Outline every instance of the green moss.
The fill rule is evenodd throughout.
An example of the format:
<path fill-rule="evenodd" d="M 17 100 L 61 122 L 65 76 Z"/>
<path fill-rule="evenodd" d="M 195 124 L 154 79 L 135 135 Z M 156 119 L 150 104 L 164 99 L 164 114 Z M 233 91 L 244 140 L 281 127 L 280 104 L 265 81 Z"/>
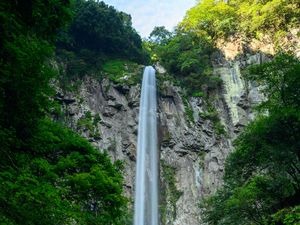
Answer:
<path fill-rule="evenodd" d="M 172 136 L 170 132 L 168 130 L 163 137 L 163 141 L 170 141 L 172 138 Z"/>
<path fill-rule="evenodd" d="M 222 121 L 218 121 L 214 123 L 213 122 L 213 127 L 216 132 L 217 135 L 226 135 L 226 131 L 224 125 L 220 122 Z"/>
<path fill-rule="evenodd" d="M 110 80 L 115 83 L 120 84 L 134 85 L 141 82 L 142 74 L 143 67 L 139 65 L 138 64 L 127 60 L 119 59 L 115 59 L 113 60 L 109 60 L 104 63 L 102 67 L 102 71 L 104 72 L 104 76 L 105 76 Z"/>
<path fill-rule="evenodd" d="M 77 122 L 77 127 L 81 129 L 86 129 L 90 131 L 94 130 L 92 129 L 94 128 L 91 120 L 87 118 L 83 117 L 81 117 Z"/>
<path fill-rule="evenodd" d="M 171 211 L 173 219 L 175 219 L 177 215 L 176 210 L 176 203 L 183 193 L 182 192 L 177 190 L 176 185 L 176 169 L 170 165 L 166 164 L 165 160 L 161 160 L 162 173 L 162 177 L 166 187 L 162 191 L 162 196 L 164 196 L 164 200 L 163 198 L 160 205 L 160 208 L 162 224 L 166 224 L 167 207 L 168 203 L 171 205 Z"/>
<path fill-rule="evenodd" d="M 103 120 L 101 118 L 98 112 L 94 117 L 93 121 L 93 125 L 95 126 L 99 125 L 97 124 Z"/>
<path fill-rule="evenodd" d="M 101 120 L 101 118 L 99 114 L 97 114 L 94 116 L 91 115 L 93 114 L 89 111 L 87 111 L 84 116 L 81 117 L 77 122 L 77 126 L 79 129 L 88 130 L 90 134 L 90 136 L 96 139 L 100 139 L 101 138 L 101 134 L 99 129 L 98 128 L 98 122 L 102 121 Z"/>
<path fill-rule="evenodd" d="M 50 108 L 50 114 L 56 116 L 58 118 L 63 118 L 64 114 L 62 110 L 62 105 L 55 101 L 54 101 L 52 102 L 51 103 L 51 104 L 49 108 Z"/>
<path fill-rule="evenodd" d="M 82 84 L 82 80 L 78 80 L 80 79 L 74 81 L 70 81 L 66 79 L 62 79 L 61 78 L 60 83 L 64 91 L 75 93 L 79 94 L 80 87 Z"/>
<path fill-rule="evenodd" d="M 81 104 L 85 101 L 84 100 L 81 96 L 79 99 L 79 104 Z"/>
<path fill-rule="evenodd" d="M 182 98 L 185 110 L 186 115 L 187 117 L 187 121 L 188 119 L 189 123 L 195 123 L 193 113 L 193 111 L 189 103 L 188 98 L 184 95 Z"/>
<path fill-rule="evenodd" d="M 222 124 L 217 111 L 207 100 L 207 106 L 208 104 L 207 111 L 205 112 L 199 113 L 199 116 L 204 119 L 206 120 L 210 120 L 212 123 L 213 128 L 215 131 L 217 135 L 227 134 L 226 133 L 226 131 L 224 125 Z"/>
<path fill-rule="evenodd" d="M 177 80 L 173 77 L 175 76 L 173 76 L 168 73 L 161 74 L 157 72 L 157 77 L 156 75 L 157 81 L 157 83 L 161 82 L 162 83 L 166 81 L 171 81 L 169 82 L 175 83 L 176 81 Z"/>
<path fill-rule="evenodd" d="M 97 129 L 95 129 L 93 133 L 90 135 L 95 139 L 97 139 L 95 140 L 101 139 L 101 135 L 99 130 Z"/>
<path fill-rule="evenodd" d="M 92 115 L 90 111 L 86 111 L 85 114 L 85 118 L 89 119 L 90 121 L 92 119 Z"/>
<path fill-rule="evenodd" d="M 199 157 L 200 161 L 199 162 L 200 168 L 204 169 L 205 165 L 205 160 L 206 152 L 202 151 L 199 152 Z"/>
<path fill-rule="evenodd" d="M 199 91 L 197 92 L 192 93 L 192 96 L 195 97 L 204 97 L 204 92 Z"/>
<path fill-rule="evenodd" d="M 104 64 L 102 68 L 104 72 L 113 75 L 118 76 L 122 76 L 122 75 L 124 71 L 125 62 L 124 60 L 116 59 L 117 60 L 112 60 L 108 61 Z"/>
<path fill-rule="evenodd" d="M 103 87 L 105 93 L 107 94 L 111 87 L 111 83 L 109 83 Z"/>
<path fill-rule="evenodd" d="M 272 216 L 272 225 L 279 224 L 291 225 L 298 224 L 300 223 L 300 207 L 298 204 L 297 206 L 288 208 L 284 208 L 278 211 L 274 214 Z"/>
<path fill-rule="evenodd" d="M 110 142 L 110 146 L 106 149 L 109 151 L 114 152 L 116 151 L 117 143 L 116 139 L 114 138 L 109 138 Z"/>

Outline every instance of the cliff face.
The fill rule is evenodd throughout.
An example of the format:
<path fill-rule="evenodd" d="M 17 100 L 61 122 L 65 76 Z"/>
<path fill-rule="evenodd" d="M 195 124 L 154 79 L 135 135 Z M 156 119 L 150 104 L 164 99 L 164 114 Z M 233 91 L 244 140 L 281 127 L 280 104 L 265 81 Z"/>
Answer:
<path fill-rule="evenodd" d="M 229 60 L 221 55 L 214 56 L 214 72 L 220 75 L 223 81 L 221 89 L 210 93 L 210 103 L 199 97 L 185 98 L 182 89 L 166 81 L 161 86 L 158 101 L 160 160 L 161 208 L 160 206 L 162 224 L 179 225 L 185 224 L 190 225 L 201 224 L 201 215 L 198 205 L 202 197 L 214 192 L 222 183 L 222 177 L 224 170 L 224 160 L 232 148 L 232 141 L 236 135 L 249 120 L 254 117 L 251 106 L 262 100 L 258 88 L 251 84 L 246 83 L 241 77 L 240 70 L 247 65 L 265 60 L 262 54 L 243 55 L 238 60 Z M 56 98 L 62 103 L 64 114 L 65 123 L 88 139 L 96 146 L 102 149 L 107 149 L 113 160 L 123 160 L 125 168 L 124 172 L 125 182 L 124 188 L 126 195 L 133 199 L 135 175 L 136 147 L 140 90 L 140 85 L 131 86 L 114 84 L 107 80 L 98 81 L 90 77 L 85 77 L 77 92 L 64 92 L 60 90 Z M 165 76 L 163 72 L 156 76 Z"/>

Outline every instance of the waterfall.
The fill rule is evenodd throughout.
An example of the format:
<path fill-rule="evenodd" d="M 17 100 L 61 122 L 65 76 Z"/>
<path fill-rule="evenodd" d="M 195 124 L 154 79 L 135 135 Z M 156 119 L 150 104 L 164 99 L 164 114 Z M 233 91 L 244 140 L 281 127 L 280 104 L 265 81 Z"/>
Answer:
<path fill-rule="evenodd" d="M 136 179 L 135 194 L 135 204 L 134 225 L 158 225 L 158 160 L 157 137 L 157 116 L 156 112 L 157 110 L 156 87 L 155 71 L 153 67 L 147 66 L 144 71 L 141 94 L 140 105 L 139 124 L 138 131 L 137 154 Z"/>

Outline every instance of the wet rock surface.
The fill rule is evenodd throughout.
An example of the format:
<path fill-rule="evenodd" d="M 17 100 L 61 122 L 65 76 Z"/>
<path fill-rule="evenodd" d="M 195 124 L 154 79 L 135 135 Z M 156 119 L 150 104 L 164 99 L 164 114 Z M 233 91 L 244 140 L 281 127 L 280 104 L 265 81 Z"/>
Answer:
<path fill-rule="evenodd" d="M 259 90 L 254 84 L 248 84 L 242 79 L 240 71 L 242 67 L 250 63 L 259 63 L 262 57 L 256 54 L 234 61 L 227 61 L 223 58 L 215 59 L 219 63 L 214 65 L 214 73 L 219 74 L 223 81 L 223 87 L 214 94 L 216 98 L 212 104 L 217 109 L 217 113 L 225 130 L 225 134 L 217 134 L 212 121 L 202 116 L 207 110 L 204 99 L 200 97 L 188 98 L 189 106 L 193 112 L 194 122 L 189 121 L 183 101 L 181 88 L 174 86 L 169 82 L 165 83 L 167 87 L 158 98 L 158 104 L 160 160 L 160 171 L 162 192 L 167 194 L 161 196 L 161 207 L 165 209 L 162 216 L 165 225 L 195 225 L 201 224 L 201 214 L 198 207 L 200 199 L 214 192 L 222 183 L 222 178 L 224 171 L 224 160 L 232 148 L 232 141 L 247 123 L 255 116 L 251 109 L 252 105 L 261 101 Z M 88 139 L 95 147 L 108 150 L 112 160 L 122 160 L 124 164 L 124 189 L 127 196 L 132 198 L 134 191 L 137 134 L 140 90 L 140 85 L 132 86 L 115 85 L 106 80 L 100 82 L 92 78 L 86 77 L 83 81 L 77 93 L 58 94 L 57 99 L 63 106 L 66 124 Z M 166 173 L 167 168 L 172 168 L 172 173 Z M 164 76 L 163 73 L 156 76 Z"/>

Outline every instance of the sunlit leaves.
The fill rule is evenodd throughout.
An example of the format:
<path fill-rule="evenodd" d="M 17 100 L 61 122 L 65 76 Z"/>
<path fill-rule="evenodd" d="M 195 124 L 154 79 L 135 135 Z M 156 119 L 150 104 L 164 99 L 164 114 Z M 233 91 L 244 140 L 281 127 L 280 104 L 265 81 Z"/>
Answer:
<path fill-rule="evenodd" d="M 299 60 L 290 55 L 281 54 L 276 56 L 273 61 L 260 65 L 252 66 L 248 71 L 247 78 L 260 84 L 264 87 L 264 92 L 267 97 L 266 101 L 263 105 L 263 109 L 269 111 L 265 115 L 259 116 L 256 120 L 249 124 L 235 141 L 235 150 L 228 156 L 225 166 L 224 187 L 219 190 L 213 197 L 204 202 L 205 220 L 210 224 L 293 224 L 293 222 L 299 222 L 299 217 L 297 213 L 297 207 L 293 208 L 295 205 L 299 205 L 300 183 L 300 173 L 299 142 L 300 138 L 299 87 Z"/>
<path fill-rule="evenodd" d="M 164 26 L 159 26 L 161 27 L 154 27 L 153 31 L 150 33 L 149 38 L 150 41 L 155 43 L 158 44 L 167 44 L 169 40 L 172 36 L 172 33 L 165 28 Z"/>
<path fill-rule="evenodd" d="M 238 33 L 241 34 L 245 34 L 248 36 L 258 36 L 262 34 L 274 34 L 294 28 L 299 24 L 300 12 L 299 1 L 294 0 L 290 1 L 282 0 L 269 0 L 263 1 L 241 0 L 224 1 L 204 0 L 200 2 L 194 7 L 188 11 L 186 16 L 180 26 L 183 30 L 196 32 L 200 35 L 208 36 L 213 39 L 224 38 Z"/>
<path fill-rule="evenodd" d="M 224 1 L 205 0 L 199 2 L 196 6 L 188 11 L 185 19 L 181 22 L 180 26 L 183 30 L 188 31 L 192 31 L 201 35 L 208 36 L 213 39 L 217 37 L 228 36 L 236 31 L 237 21 L 236 9 L 232 5 L 228 4 Z"/>
<path fill-rule="evenodd" d="M 263 87 L 263 91 L 266 96 L 266 107 L 271 110 L 274 107 L 291 107 L 300 108 L 300 81 L 299 77 L 300 71 L 300 63 L 299 59 L 293 56 L 288 54 L 279 54 L 270 62 L 265 63 L 262 65 L 255 65 L 250 67 L 245 75 L 246 78 L 250 80 L 254 80 Z"/>

